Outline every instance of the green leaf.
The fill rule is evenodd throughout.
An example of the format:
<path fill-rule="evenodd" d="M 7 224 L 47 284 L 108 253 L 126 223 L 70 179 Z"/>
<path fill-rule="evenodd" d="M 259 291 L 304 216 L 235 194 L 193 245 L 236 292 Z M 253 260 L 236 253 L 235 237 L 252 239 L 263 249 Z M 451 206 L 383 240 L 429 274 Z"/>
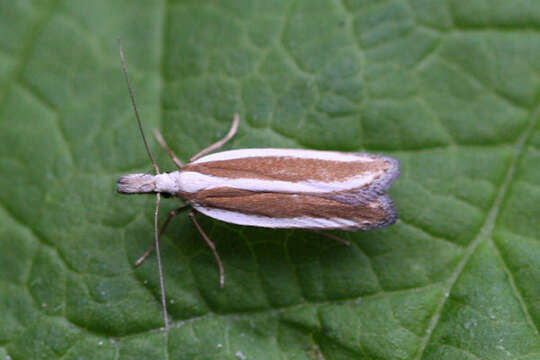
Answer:
<path fill-rule="evenodd" d="M 0 9 L 0 359 L 539 359 L 540 347 L 540 2 L 533 0 L 508 1 L 352 0 L 61 1 L 1 0 Z M 163 333 L 157 270 L 154 255 L 136 269 L 132 263 L 152 244 L 153 197 L 117 195 L 114 184 L 119 175 L 151 169 L 136 127 L 120 65 L 116 38 L 121 37 L 145 130 L 159 128 L 175 152 L 184 160 L 225 134 L 236 111 L 242 116 L 239 132 L 227 148 L 290 147 L 383 153 L 402 160 L 402 175 L 389 191 L 400 213 L 397 224 L 375 231 L 337 234 L 354 243 L 349 248 L 312 233 L 240 227 L 200 217 L 201 224 L 216 243 L 226 270 L 226 287 L 220 290 L 214 257 L 185 216 L 175 219 L 161 242 L 171 330 Z M 150 146 L 163 170 L 175 169 L 165 153 L 151 137 Z M 162 201 L 162 222 L 178 200 Z"/>

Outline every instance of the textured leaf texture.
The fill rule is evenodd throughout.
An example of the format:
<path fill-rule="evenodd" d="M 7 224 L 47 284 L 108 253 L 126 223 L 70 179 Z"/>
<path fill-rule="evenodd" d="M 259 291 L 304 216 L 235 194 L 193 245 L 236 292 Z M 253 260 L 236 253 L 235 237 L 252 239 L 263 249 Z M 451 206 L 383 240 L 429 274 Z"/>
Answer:
<path fill-rule="evenodd" d="M 540 360 L 540 5 L 537 0 L 502 1 L 360 0 L 220 0 L 166 1 L 0 0 L 0 334 L 0 359 L 409 359 Z M 183 161 L 226 133 L 236 111 L 243 118 L 238 134 L 226 148 L 273 147 L 366 151 L 396 157 L 402 161 L 402 175 L 389 191 L 401 216 L 395 225 L 370 232 L 335 233 L 353 242 L 351 248 L 305 231 L 271 230 L 234 226 L 200 216 L 200 222 L 217 245 L 226 269 L 226 287 L 219 289 L 217 267 L 212 254 L 185 216 L 175 219 L 161 242 L 171 328 L 164 333 L 155 256 L 136 269 L 132 263 L 152 244 L 153 197 L 116 194 L 115 181 L 121 174 L 151 171 L 133 115 L 121 69 L 116 40 L 122 38 L 135 92 L 150 146 L 164 171 L 175 167 L 150 134 L 156 127 Z M 174 199 L 164 199 L 160 218 L 182 203 Z"/>

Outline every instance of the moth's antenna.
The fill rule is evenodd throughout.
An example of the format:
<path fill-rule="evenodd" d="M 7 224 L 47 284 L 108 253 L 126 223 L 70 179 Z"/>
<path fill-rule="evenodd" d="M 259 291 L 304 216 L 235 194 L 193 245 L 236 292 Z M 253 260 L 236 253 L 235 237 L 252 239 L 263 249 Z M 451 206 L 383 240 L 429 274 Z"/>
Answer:
<path fill-rule="evenodd" d="M 150 150 L 143 130 L 142 125 L 139 114 L 136 104 L 135 97 L 134 93 L 132 89 L 128 74 L 121 41 L 122 40 L 118 39 L 119 50 L 122 67 L 125 77 L 129 94 L 135 114 L 137 122 L 143 142 L 147 153 L 157 174 L 159 174 L 159 169 L 152 155 Z"/>
<path fill-rule="evenodd" d="M 160 198 L 160 193 L 156 192 L 156 205 L 154 215 L 154 244 L 156 251 L 157 263 L 158 267 L 161 296 L 162 310 L 165 326 L 165 330 L 168 330 L 169 325 L 167 312 L 165 290 L 164 280 L 160 254 L 159 242 L 158 221 Z M 156 173 L 156 175 L 160 173 L 159 168 L 152 155 L 150 150 L 143 130 L 142 125 L 136 104 L 134 93 L 131 86 L 127 70 L 127 68 L 120 39 L 118 39 L 119 52 L 122 66 L 128 90 L 138 125 L 144 144 L 147 153 L 151 161 Z"/>

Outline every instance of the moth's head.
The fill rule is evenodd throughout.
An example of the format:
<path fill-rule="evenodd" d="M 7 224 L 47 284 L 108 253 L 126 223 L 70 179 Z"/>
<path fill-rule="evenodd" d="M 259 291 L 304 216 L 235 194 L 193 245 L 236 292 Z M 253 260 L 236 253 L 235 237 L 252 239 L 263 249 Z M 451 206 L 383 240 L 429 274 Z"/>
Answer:
<path fill-rule="evenodd" d="M 155 176 L 150 174 L 129 174 L 119 178 L 117 182 L 117 192 L 127 194 L 146 193 L 154 193 L 156 189 L 156 185 Z"/>
<path fill-rule="evenodd" d="M 117 190 L 119 193 L 128 194 L 155 193 L 160 193 L 166 196 L 172 196 L 180 191 L 181 187 L 179 184 L 179 171 L 175 171 L 170 173 L 161 173 L 157 175 L 145 174 L 130 174 L 120 177 L 117 182 Z"/>

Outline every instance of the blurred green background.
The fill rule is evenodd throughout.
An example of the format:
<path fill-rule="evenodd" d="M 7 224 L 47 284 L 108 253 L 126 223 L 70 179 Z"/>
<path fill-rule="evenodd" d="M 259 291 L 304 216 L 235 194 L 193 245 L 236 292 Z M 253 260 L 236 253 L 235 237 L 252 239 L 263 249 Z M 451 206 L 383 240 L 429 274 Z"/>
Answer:
<path fill-rule="evenodd" d="M 540 3 L 535 0 L 506 1 L 352 0 L 60 1 L 0 0 L 0 349 L 0 359 L 540 359 L 540 47 Z M 116 39 L 121 37 L 145 129 L 159 128 L 176 153 L 184 160 L 225 134 L 236 111 L 242 118 L 239 133 L 226 148 L 285 147 L 381 153 L 402 160 L 402 175 L 389 191 L 401 216 L 394 226 L 370 232 L 338 233 L 354 244 L 348 248 L 312 233 L 240 227 L 200 217 L 200 222 L 215 242 L 223 259 L 227 278 L 226 289 L 219 289 L 217 268 L 211 253 L 185 217 L 175 220 L 161 241 L 171 329 L 162 333 L 156 263 L 153 255 L 138 269 L 132 264 L 152 242 L 153 197 L 117 195 L 115 179 L 122 174 L 152 170 L 137 131 L 120 66 Z M 175 167 L 151 137 L 151 147 L 164 171 Z M 162 217 L 180 203 L 173 199 L 163 202 Z"/>

